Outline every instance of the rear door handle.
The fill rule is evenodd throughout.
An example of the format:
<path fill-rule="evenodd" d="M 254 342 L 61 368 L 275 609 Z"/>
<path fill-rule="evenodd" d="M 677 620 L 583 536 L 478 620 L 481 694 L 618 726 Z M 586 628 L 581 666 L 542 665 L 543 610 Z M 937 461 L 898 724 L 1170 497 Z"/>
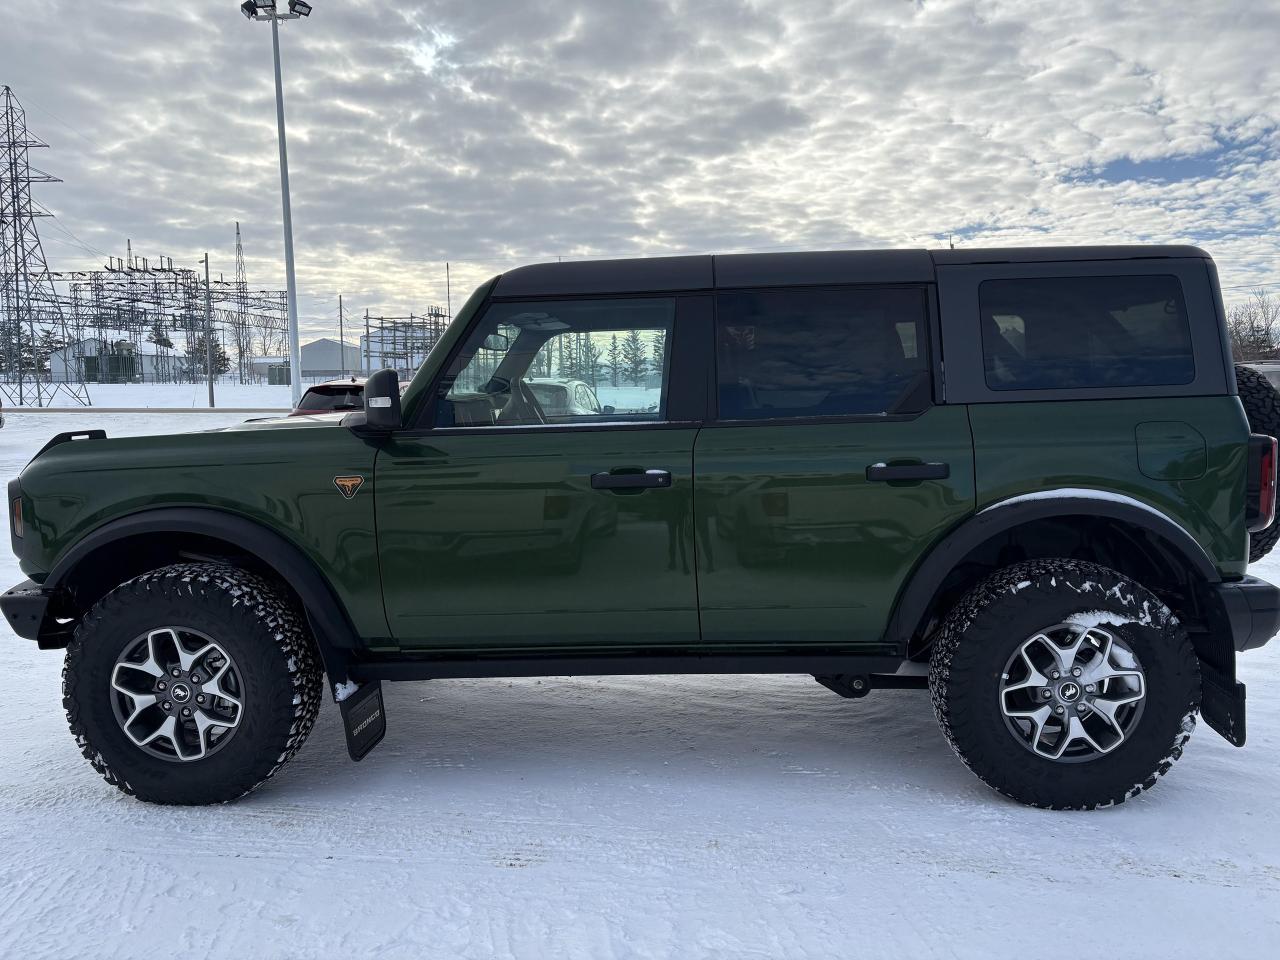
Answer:
<path fill-rule="evenodd" d="M 592 474 L 590 478 L 591 488 L 598 489 L 627 490 L 649 488 L 663 488 L 672 486 L 672 476 L 667 470 L 650 469 L 643 472 L 603 472 Z"/>
<path fill-rule="evenodd" d="M 950 472 L 949 464 L 937 462 L 917 463 L 888 465 L 883 463 L 874 464 L 866 468 L 866 477 L 868 481 L 916 481 L 948 479 Z"/>

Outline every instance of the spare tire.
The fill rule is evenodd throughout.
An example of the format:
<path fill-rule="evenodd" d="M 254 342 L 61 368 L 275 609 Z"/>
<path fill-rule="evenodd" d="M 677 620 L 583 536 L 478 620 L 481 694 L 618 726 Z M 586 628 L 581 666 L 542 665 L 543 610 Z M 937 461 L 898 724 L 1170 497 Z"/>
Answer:
<path fill-rule="evenodd" d="M 1246 413 L 1251 432 L 1280 438 L 1280 394 L 1265 375 L 1243 364 L 1237 364 L 1235 368 L 1239 397 Z M 1280 522 L 1273 522 L 1268 528 L 1250 534 L 1249 563 L 1256 562 L 1268 554 L 1280 538 Z"/>

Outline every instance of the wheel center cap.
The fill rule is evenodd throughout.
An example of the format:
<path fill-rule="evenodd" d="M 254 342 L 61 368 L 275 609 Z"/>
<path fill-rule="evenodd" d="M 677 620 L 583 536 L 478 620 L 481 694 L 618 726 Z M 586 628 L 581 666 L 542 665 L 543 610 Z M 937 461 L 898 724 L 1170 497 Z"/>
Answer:
<path fill-rule="evenodd" d="M 173 700 L 178 703 L 185 703 L 189 701 L 192 695 L 189 687 L 183 683 L 175 683 L 170 690 L 170 695 Z"/>
<path fill-rule="evenodd" d="M 1080 685 L 1073 681 L 1066 681 L 1059 686 L 1058 691 L 1059 698 L 1065 702 L 1070 703 L 1074 702 L 1079 699 L 1082 692 Z"/>

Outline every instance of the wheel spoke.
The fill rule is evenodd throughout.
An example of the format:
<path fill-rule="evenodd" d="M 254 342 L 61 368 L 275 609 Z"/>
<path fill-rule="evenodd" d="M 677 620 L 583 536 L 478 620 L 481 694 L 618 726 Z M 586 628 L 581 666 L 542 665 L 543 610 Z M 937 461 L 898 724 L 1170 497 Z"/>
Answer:
<path fill-rule="evenodd" d="M 1007 716 L 1017 719 L 1024 719 L 1030 722 L 1032 726 L 1031 744 L 1036 751 L 1040 753 L 1039 746 L 1046 723 L 1052 715 L 1052 709 L 1046 705 L 1035 709 L 1024 711 L 1006 711 Z"/>
<path fill-rule="evenodd" d="M 157 729 L 142 739 L 133 738 L 135 743 L 141 746 L 147 745 L 162 737 L 167 738 L 174 747 L 175 751 L 179 750 L 175 736 L 177 719 L 169 715 L 160 725 Z"/>
<path fill-rule="evenodd" d="M 1088 733 L 1079 717 L 1073 713 L 1067 719 L 1064 733 L 1052 758 L 1057 759 L 1061 758 L 1069 746 L 1077 740 L 1083 739 L 1099 752 L 1107 751 Z"/>
<path fill-rule="evenodd" d="M 1078 658 L 1080 649 L 1090 634 L 1092 628 L 1084 627 L 1078 627 L 1079 632 L 1073 643 L 1066 647 L 1055 644 L 1053 646 L 1062 674 L 1069 675 L 1075 666 Z"/>
<path fill-rule="evenodd" d="M 1117 743 L 1125 738 L 1125 730 L 1117 720 L 1116 714 L 1121 707 L 1140 701 L 1144 695 L 1141 691 L 1116 699 L 1099 696 L 1088 703 L 1089 708 L 1096 714 L 1106 721 L 1118 737 Z"/>
<path fill-rule="evenodd" d="M 219 649 L 214 643 L 208 642 L 194 653 L 188 652 L 181 643 L 177 643 L 177 650 L 180 669 L 185 672 L 191 671 L 195 663 L 208 653 Z"/>
<path fill-rule="evenodd" d="M 132 725 L 133 723 L 143 711 L 153 706 L 157 703 L 157 699 L 154 695 L 146 694 L 129 694 L 133 699 L 133 711 L 124 722 L 126 728 Z"/>
<path fill-rule="evenodd" d="M 1027 678 L 1020 682 L 1006 686 L 1003 691 L 1005 695 L 1031 688 L 1041 688 L 1049 685 L 1049 680 L 1035 667 L 1027 653 L 1027 645 L 1040 638 L 1035 638 L 1024 645 L 1018 653 L 1027 670 Z"/>
<path fill-rule="evenodd" d="M 164 658 L 158 649 L 161 638 L 167 638 L 174 646 L 178 646 L 177 636 L 171 629 L 152 630 L 147 636 L 146 644 L 147 654 L 147 659 L 141 663 L 130 665 L 155 677 L 159 677 L 165 674 Z"/>
<path fill-rule="evenodd" d="M 149 691 L 154 684 L 156 675 L 145 669 L 139 664 L 125 662 L 117 664 L 113 672 L 111 687 L 115 690 L 128 696 L 135 698 L 141 693 Z M 146 689 L 141 691 L 127 685 L 125 678 L 121 676 L 122 671 L 133 671 L 151 678 L 143 682 Z M 136 679 L 141 680 L 141 676 Z"/>
<path fill-rule="evenodd" d="M 201 686 L 201 692 L 208 696 L 212 696 L 232 704 L 236 709 L 236 722 L 238 722 L 241 705 L 239 698 L 229 692 L 223 687 L 222 682 L 230 667 L 230 661 L 225 659 L 223 665 L 218 672 Z"/>

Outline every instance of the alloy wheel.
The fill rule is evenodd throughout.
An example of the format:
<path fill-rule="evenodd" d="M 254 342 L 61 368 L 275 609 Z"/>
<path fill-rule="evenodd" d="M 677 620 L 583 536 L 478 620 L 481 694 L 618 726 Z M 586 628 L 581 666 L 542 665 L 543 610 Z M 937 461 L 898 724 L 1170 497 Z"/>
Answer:
<path fill-rule="evenodd" d="M 122 731 L 135 746 L 152 756 L 171 762 L 194 761 L 210 756 L 229 742 L 238 728 L 243 714 L 243 682 L 234 662 L 225 649 L 208 636 L 189 627 L 167 626 L 148 631 L 125 646 L 112 670 L 110 693 L 113 711 Z"/>
<path fill-rule="evenodd" d="M 1133 650 L 1117 634 L 1097 626 L 1062 623 L 1038 632 L 1019 645 L 1003 669 L 999 694 L 1000 707 L 1007 728 L 1019 743 L 1039 756 L 1059 762 L 1090 761 L 1111 752 L 1124 743 L 1140 719 L 1147 692 L 1146 677 Z"/>

